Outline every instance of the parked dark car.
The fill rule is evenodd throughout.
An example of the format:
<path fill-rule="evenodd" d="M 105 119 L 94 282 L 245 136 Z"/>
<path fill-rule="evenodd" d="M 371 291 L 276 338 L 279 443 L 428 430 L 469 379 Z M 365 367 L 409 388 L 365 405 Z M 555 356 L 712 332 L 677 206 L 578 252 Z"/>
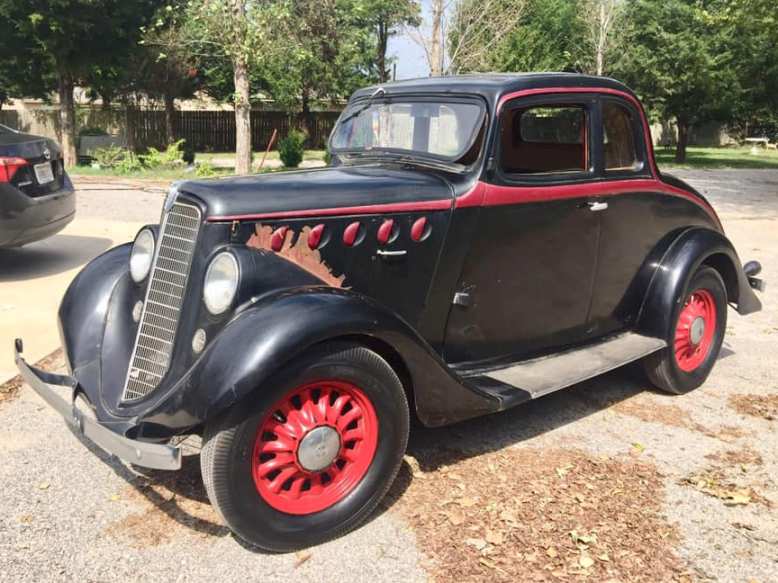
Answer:
<path fill-rule="evenodd" d="M 761 287 L 756 261 L 744 268 L 710 204 L 694 188 L 657 170 L 644 111 L 632 92 L 614 80 L 565 74 L 457 76 L 400 82 L 356 92 L 329 139 L 334 165 L 325 169 L 176 184 L 165 201 L 161 223 L 143 228 L 134 242 L 108 251 L 85 267 L 68 289 L 58 312 L 70 375 L 47 374 L 26 364 L 17 340 L 17 363 L 25 379 L 83 435 L 127 462 L 154 468 L 178 469 L 182 455 L 172 438 L 202 434 L 201 470 L 210 501 L 236 535 L 264 549 L 284 551 L 322 542 L 354 528 L 372 512 L 393 481 L 405 451 L 411 415 L 434 427 L 506 409 L 640 359 L 653 385 L 680 394 L 702 385 L 714 365 L 725 333 L 728 304 L 744 315 L 762 307 L 751 287 Z"/>
<path fill-rule="evenodd" d="M 75 217 L 75 191 L 65 171 L 60 149 L 54 141 L 43 137 L 22 133 L 0 124 L 0 248 L 17 247 L 48 237 L 62 230 Z"/>

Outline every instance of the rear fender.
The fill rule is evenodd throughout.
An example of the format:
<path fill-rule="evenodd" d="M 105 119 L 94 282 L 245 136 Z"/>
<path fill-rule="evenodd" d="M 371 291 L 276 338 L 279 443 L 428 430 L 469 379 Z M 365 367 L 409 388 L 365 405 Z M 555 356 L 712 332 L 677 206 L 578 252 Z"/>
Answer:
<path fill-rule="evenodd" d="M 686 230 L 679 234 L 663 255 L 659 264 L 650 266 L 653 272 L 639 315 L 636 328 L 641 333 L 663 339 L 668 338 L 673 327 L 674 315 L 683 300 L 689 281 L 697 270 L 704 264 L 714 268 L 721 274 L 727 288 L 728 302 L 743 316 L 761 309 L 761 304 L 751 288 L 739 258 L 731 242 L 722 234 L 714 230 L 694 227 Z"/>
<path fill-rule="evenodd" d="M 212 341 L 195 364 L 156 407 L 142 416 L 142 423 L 184 430 L 210 419 L 261 390 L 274 374 L 313 346 L 331 340 L 360 337 L 378 340 L 396 352 L 409 374 L 418 417 L 425 425 L 440 425 L 494 411 L 500 407 L 496 399 L 462 383 L 412 327 L 387 309 L 368 298 L 347 290 L 322 286 L 298 288 L 263 297 L 255 304 L 239 313 Z"/>

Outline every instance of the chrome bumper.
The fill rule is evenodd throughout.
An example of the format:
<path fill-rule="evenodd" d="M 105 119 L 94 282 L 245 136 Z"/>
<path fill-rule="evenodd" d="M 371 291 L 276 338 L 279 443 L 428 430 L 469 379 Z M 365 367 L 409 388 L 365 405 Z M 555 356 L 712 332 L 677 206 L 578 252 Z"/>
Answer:
<path fill-rule="evenodd" d="M 63 417 L 70 427 L 107 452 L 127 462 L 147 468 L 167 470 L 177 470 L 181 468 L 181 451 L 179 447 L 150 443 L 129 439 L 109 429 L 90 414 L 79 409 L 75 402 L 77 385 L 76 380 L 68 376 L 48 373 L 31 366 L 22 358 L 23 346 L 21 340 L 17 339 L 15 343 L 15 361 L 22 377 L 47 403 Z"/>

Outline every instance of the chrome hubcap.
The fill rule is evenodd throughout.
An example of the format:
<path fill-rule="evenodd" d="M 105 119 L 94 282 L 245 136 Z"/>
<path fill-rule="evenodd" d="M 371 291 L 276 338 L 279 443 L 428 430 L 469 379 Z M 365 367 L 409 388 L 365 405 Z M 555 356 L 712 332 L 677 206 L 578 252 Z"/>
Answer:
<path fill-rule="evenodd" d="M 321 426 L 315 428 L 308 432 L 300 442 L 297 452 L 298 461 L 301 467 L 306 470 L 312 472 L 320 471 L 330 466 L 336 459 L 340 450 L 340 437 L 338 433 L 334 428 L 326 426 Z"/>
<path fill-rule="evenodd" d="M 705 321 L 702 317 L 698 317 L 691 323 L 690 334 L 690 338 L 691 342 L 695 345 L 699 344 L 702 339 L 704 335 L 705 329 Z"/>

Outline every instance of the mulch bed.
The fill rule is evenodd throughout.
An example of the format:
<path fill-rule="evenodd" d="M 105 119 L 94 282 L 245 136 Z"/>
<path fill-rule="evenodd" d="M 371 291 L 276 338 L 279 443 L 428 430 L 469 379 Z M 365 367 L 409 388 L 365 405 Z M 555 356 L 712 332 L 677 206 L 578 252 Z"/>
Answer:
<path fill-rule="evenodd" d="M 510 448 L 467 458 L 457 451 L 425 451 L 406 458 L 404 492 L 396 494 L 396 508 L 415 531 L 421 548 L 430 563 L 427 569 L 437 581 L 565 581 L 572 580 L 640 582 L 690 581 L 696 578 L 674 551 L 678 538 L 675 528 L 663 518 L 660 511 L 663 494 L 662 478 L 654 466 L 627 455 L 615 459 L 596 458 L 578 450 Z"/>
<path fill-rule="evenodd" d="M 0 405 L 4 403 L 12 400 L 17 396 L 20 389 L 24 384 L 24 381 L 19 374 L 0 385 Z M 62 366 L 62 360 L 63 352 L 61 348 L 56 350 L 34 364 L 35 367 L 45 370 L 52 371 Z"/>

